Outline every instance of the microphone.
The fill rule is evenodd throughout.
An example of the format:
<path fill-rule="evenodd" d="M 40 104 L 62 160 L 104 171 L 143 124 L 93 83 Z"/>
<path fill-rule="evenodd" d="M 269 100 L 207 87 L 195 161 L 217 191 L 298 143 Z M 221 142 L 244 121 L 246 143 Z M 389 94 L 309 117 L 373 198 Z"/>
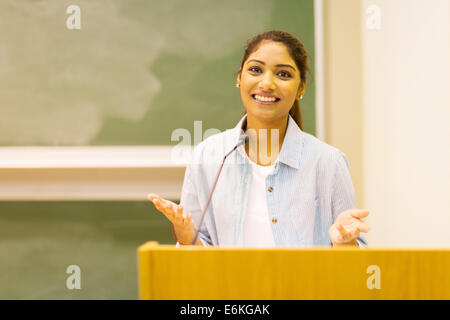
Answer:
<path fill-rule="evenodd" d="M 229 152 L 225 155 L 223 159 L 220 167 L 217 173 L 211 190 L 205 206 L 201 215 L 201 216 L 198 228 L 195 234 L 191 244 L 194 245 L 196 241 L 206 212 L 212 197 L 212 195 L 214 191 L 219 177 L 223 167 L 225 161 L 228 156 L 236 150 L 239 146 L 247 144 L 249 141 L 249 136 L 246 134 L 242 134 L 244 135 L 241 135 L 240 139 L 237 145 Z"/>

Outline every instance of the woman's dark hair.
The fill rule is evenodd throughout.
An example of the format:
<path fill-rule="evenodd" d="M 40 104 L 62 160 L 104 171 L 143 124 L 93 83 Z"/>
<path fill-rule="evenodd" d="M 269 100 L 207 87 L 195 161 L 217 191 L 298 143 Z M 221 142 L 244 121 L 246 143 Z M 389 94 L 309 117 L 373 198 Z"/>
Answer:
<path fill-rule="evenodd" d="M 308 59 L 309 55 L 305 49 L 303 44 L 299 39 L 287 32 L 279 30 L 272 30 L 257 35 L 246 41 L 245 51 L 238 74 L 242 72 L 244 63 L 253 52 L 257 50 L 261 42 L 265 40 L 273 41 L 283 43 L 287 48 L 292 58 L 300 71 L 300 75 L 301 83 L 306 84 L 306 77 L 307 73 L 310 73 L 310 69 L 308 65 Z M 301 130 L 304 130 L 302 120 L 299 101 L 296 99 L 289 112 Z"/>

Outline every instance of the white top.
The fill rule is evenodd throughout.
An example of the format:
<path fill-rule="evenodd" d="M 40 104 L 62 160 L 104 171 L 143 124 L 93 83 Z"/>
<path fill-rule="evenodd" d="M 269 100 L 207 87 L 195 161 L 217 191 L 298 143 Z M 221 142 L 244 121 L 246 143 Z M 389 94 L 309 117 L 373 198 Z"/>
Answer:
<path fill-rule="evenodd" d="M 267 176 L 273 172 L 275 165 L 265 166 L 261 166 L 250 160 L 252 168 L 251 180 L 249 185 L 246 216 L 245 215 L 243 238 L 245 248 L 246 247 L 275 247 L 275 244 L 272 229 L 270 224 L 266 196 L 266 185 L 265 181 Z"/>

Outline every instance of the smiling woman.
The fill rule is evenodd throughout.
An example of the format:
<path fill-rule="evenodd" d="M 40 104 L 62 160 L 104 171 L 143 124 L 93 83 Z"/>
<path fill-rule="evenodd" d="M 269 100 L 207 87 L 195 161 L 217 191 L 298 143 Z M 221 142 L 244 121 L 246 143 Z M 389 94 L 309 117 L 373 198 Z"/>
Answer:
<path fill-rule="evenodd" d="M 277 97 L 270 94 L 274 86 L 278 87 L 280 93 L 288 94 L 283 99 L 277 108 L 277 112 L 272 108 L 273 114 L 278 117 L 286 117 L 286 112 L 278 112 L 286 109 L 296 122 L 300 129 L 304 131 L 299 103 L 299 99 L 302 99 L 305 91 L 307 82 L 306 77 L 310 70 L 308 64 L 308 54 L 303 45 L 299 40 L 287 32 L 281 31 L 269 31 L 254 37 L 248 41 L 238 74 L 237 84 L 241 87 L 241 97 L 248 113 L 256 110 L 248 110 L 247 106 L 253 105 L 244 102 L 249 99 L 249 95 L 258 102 L 264 102 L 269 98 L 275 98 L 277 103 L 282 97 Z M 247 92 L 243 89 L 253 85 L 263 76 L 263 88 L 259 89 L 251 88 L 252 92 Z"/>
<path fill-rule="evenodd" d="M 355 197 L 346 157 L 342 152 L 303 131 L 299 102 L 306 91 L 306 75 L 309 71 L 307 60 L 308 55 L 302 43 L 295 36 L 283 31 L 273 30 L 258 35 L 248 41 L 237 77 L 237 84 L 246 113 L 235 128 L 212 136 L 196 146 L 192 159 L 186 170 L 180 206 L 151 193 L 148 197 L 173 225 L 179 244 L 190 244 L 199 228 L 196 245 L 243 246 L 247 247 L 304 246 L 339 246 L 344 245 L 367 246 L 365 234 L 370 228 L 361 220 L 369 214 L 366 210 L 355 209 Z M 200 225 L 202 209 L 209 200 L 209 194 L 224 156 L 238 144 L 244 132 L 250 137 L 249 142 L 240 146 L 230 156 L 228 165 L 224 167 L 205 217 L 204 224 Z"/>

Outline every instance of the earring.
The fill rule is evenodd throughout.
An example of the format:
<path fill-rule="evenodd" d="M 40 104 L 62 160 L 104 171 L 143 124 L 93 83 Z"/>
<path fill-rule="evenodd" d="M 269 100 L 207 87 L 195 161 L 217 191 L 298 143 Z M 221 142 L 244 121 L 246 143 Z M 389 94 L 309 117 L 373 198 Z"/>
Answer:
<path fill-rule="evenodd" d="M 239 88 L 241 86 L 237 83 L 236 82 L 236 87 Z"/>
<path fill-rule="evenodd" d="M 301 95 L 300 98 L 301 101 L 303 99 L 303 95 Z"/>

